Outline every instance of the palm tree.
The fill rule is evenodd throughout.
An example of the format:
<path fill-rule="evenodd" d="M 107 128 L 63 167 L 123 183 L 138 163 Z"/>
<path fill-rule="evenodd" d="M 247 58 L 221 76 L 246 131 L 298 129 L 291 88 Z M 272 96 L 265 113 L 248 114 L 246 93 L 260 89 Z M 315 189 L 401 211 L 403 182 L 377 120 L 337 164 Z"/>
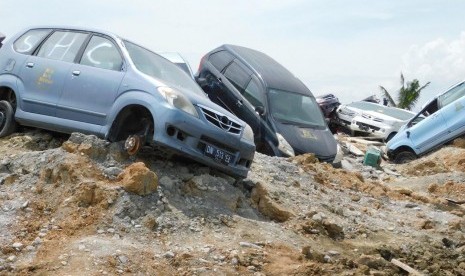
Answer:
<path fill-rule="evenodd" d="M 420 92 L 430 84 L 430 82 L 428 82 L 424 85 L 420 87 L 419 80 L 415 79 L 405 84 L 405 79 L 402 72 L 400 76 L 401 78 L 401 87 L 398 92 L 398 99 L 397 105 L 394 101 L 390 94 L 383 86 L 379 86 L 380 89 L 383 95 L 388 101 L 391 106 L 409 110 L 411 110 L 418 100 L 420 95 Z"/>

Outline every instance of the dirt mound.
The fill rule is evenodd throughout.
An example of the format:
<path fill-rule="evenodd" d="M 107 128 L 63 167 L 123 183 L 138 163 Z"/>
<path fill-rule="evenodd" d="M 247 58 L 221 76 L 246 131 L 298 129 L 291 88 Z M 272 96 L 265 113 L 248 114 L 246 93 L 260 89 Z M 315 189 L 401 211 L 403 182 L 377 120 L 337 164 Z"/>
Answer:
<path fill-rule="evenodd" d="M 437 174 L 429 159 L 417 160 L 417 171 L 430 170 L 431 176 L 410 176 L 406 167 L 390 166 L 390 172 L 364 166 L 351 156 L 346 157 L 353 166 L 351 170 L 339 169 L 318 161 L 312 154 L 288 159 L 267 156 L 257 153 L 248 178 L 239 181 L 189 160 L 168 158 L 159 152 L 144 152 L 137 157 L 128 157 L 117 143 L 109 143 L 92 135 L 73 134 L 60 146 L 60 139 L 39 132 L 15 135 L 0 141 L 0 181 L 0 274 L 112 275 L 127 274 L 198 275 L 398 275 L 404 272 L 383 258 L 380 252 L 387 252 L 425 274 L 446 273 L 459 276 L 465 270 L 465 226 L 461 206 L 437 200 L 447 198 L 462 199 L 464 190 L 459 170 L 462 151 L 455 150 L 445 154 L 444 170 Z M 424 191 L 416 189 L 420 184 L 426 187 Z"/>

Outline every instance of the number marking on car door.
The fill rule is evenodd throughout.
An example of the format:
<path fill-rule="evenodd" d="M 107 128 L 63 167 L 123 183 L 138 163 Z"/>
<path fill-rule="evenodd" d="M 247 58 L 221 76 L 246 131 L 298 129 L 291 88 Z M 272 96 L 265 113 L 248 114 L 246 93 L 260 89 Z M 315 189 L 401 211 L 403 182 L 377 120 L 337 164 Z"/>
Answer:
<path fill-rule="evenodd" d="M 37 79 L 37 86 L 49 85 L 53 84 L 53 80 L 52 78 L 54 71 L 53 69 L 47 68 L 46 68 L 42 75 Z"/>

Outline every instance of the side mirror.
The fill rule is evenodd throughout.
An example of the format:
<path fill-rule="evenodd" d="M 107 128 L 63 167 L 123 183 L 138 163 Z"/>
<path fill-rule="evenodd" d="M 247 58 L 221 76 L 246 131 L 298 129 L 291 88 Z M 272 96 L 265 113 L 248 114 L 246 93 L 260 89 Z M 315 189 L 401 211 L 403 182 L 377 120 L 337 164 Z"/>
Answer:
<path fill-rule="evenodd" d="M 0 35 L 0 49 L 3 45 L 3 43 L 2 43 L 5 38 L 5 34 L 4 36 L 1 32 Z"/>
<path fill-rule="evenodd" d="M 207 81 L 206 78 L 198 77 L 195 78 L 196 82 L 200 85 L 199 86 L 203 87 L 203 86 L 207 85 Z"/>
<path fill-rule="evenodd" d="M 255 110 L 258 115 L 263 116 L 265 114 L 265 110 L 263 106 L 259 106 L 255 107 Z"/>

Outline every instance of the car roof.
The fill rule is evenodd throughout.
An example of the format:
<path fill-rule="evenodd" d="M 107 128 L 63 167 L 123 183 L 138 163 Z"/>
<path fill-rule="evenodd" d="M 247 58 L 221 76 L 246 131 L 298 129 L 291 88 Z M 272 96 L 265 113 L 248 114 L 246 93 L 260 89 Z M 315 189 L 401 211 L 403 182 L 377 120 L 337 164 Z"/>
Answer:
<path fill-rule="evenodd" d="M 106 35 L 111 37 L 115 39 L 123 39 L 122 37 L 114 33 L 104 30 L 94 28 L 82 27 L 71 26 L 49 25 L 41 25 L 37 26 L 33 26 L 26 29 L 21 33 L 23 33 L 29 30 L 36 29 L 58 29 L 76 31 L 85 31 L 98 33 Z"/>
<path fill-rule="evenodd" d="M 262 78 L 268 88 L 273 88 L 287 91 L 307 94 L 311 93 L 309 89 L 287 69 L 272 58 L 265 54 L 259 51 L 241 46 L 226 44 L 221 47 L 233 54 L 253 71 Z"/>

